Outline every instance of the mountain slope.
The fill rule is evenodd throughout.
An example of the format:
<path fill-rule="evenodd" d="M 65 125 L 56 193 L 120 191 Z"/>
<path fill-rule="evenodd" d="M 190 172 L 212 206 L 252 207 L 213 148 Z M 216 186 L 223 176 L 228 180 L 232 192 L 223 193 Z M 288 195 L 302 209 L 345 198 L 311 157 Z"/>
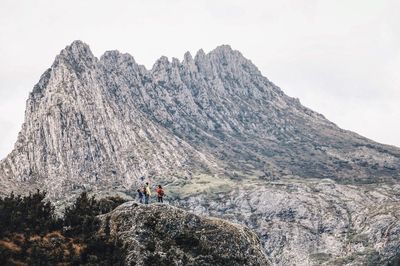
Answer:
<path fill-rule="evenodd" d="M 135 106 L 147 114 L 150 119 L 170 130 L 175 135 L 187 141 L 196 148 L 206 146 L 207 150 L 236 170 L 266 169 L 269 175 L 282 175 L 282 172 L 307 177 L 321 178 L 325 177 L 348 181 L 354 179 L 373 182 L 380 178 L 398 178 L 396 167 L 399 163 L 400 154 L 398 149 L 378 144 L 350 132 L 340 129 L 320 115 L 302 106 L 298 100 L 288 97 L 277 87 L 266 79 L 251 62 L 228 46 L 221 46 L 206 55 L 200 50 L 194 59 L 187 53 L 182 63 L 175 58 L 170 63 L 166 57 L 161 57 L 149 72 L 140 73 L 137 67 L 129 67 L 129 63 L 135 66 L 134 61 L 129 62 L 129 56 L 113 52 L 107 53 L 101 58 L 110 74 L 109 86 L 115 89 L 114 93 L 133 99 Z"/>
<path fill-rule="evenodd" d="M 154 184 L 159 182 L 167 186 L 171 203 L 184 206 L 198 213 L 215 215 L 247 224 L 258 232 L 268 254 L 276 264 L 285 264 L 291 261 L 317 263 L 322 261 L 314 258 L 319 252 L 333 263 L 353 256 L 367 262 L 375 252 L 383 252 L 382 262 L 396 252 L 400 234 L 397 218 L 399 197 L 394 188 L 399 185 L 400 148 L 380 144 L 349 131 L 341 129 L 321 115 L 301 105 L 299 101 L 284 94 L 281 89 L 265 78 L 257 68 L 239 52 L 223 45 L 206 54 L 201 50 L 193 57 L 187 52 L 182 61 L 161 57 L 150 70 L 136 63 L 132 56 L 115 51 L 108 51 L 98 59 L 82 41 L 75 41 L 60 53 L 32 91 L 27 102 L 25 121 L 14 149 L 0 164 L 1 193 L 24 192 L 38 187 L 47 190 L 50 198 L 59 200 L 61 204 L 84 189 L 98 193 L 120 192 L 130 195 L 142 184 L 142 176 Z M 377 209 L 385 222 L 369 225 L 364 222 L 377 215 Z M 380 242 L 382 247 L 370 244 L 380 235 L 386 235 L 391 232 L 392 236 Z M 348 242 L 352 233 L 368 240 L 361 243 Z M 265 191 L 283 201 L 273 206 L 273 198 L 267 201 Z M 284 229 L 278 230 L 265 221 L 272 221 Z M 305 246 L 292 244 L 301 241 L 311 241 Z M 332 229 L 325 232 L 318 231 L 321 225 Z M 328 178 L 334 188 L 324 185 Z M 348 217 L 359 216 L 360 221 Z M 343 221 L 344 225 L 331 221 Z M 304 213 L 305 208 L 310 215 Z"/>
<path fill-rule="evenodd" d="M 34 88 L 27 102 L 25 121 L 14 150 L 1 164 L 6 176 L 15 177 L 19 180 L 40 180 L 46 187 L 73 186 L 81 181 L 97 184 L 102 182 L 121 184 L 128 188 L 141 176 L 151 173 L 166 175 L 180 174 L 187 176 L 187 171 L 221 173 L 226 176 L 259 174 L 265 176 L 295 175 L 306 178 L 330 178 L 342 181 L 374 182 L 380 179 L 397 179 L 400 152 L 397 148 L 381 145 L 350 132 L 342 130 L 319 114 L 304 107 L 295 99 L 288 97 L 277 87 L 265 78 L 253 64 L 228 46 L 220 46 L 206 55 L 201 49 L 194 58 L 187 52 L 182 62 L 161 57 L 149 71 L 137 64 L 131 56 L 114 51 L 107 52 L 98 60 L 84 43 L 76 41 L 62 51 Z"/>
<path fill-rule="evenodd" d="M 5 176 L 11 176 L 22 182 L 36 182 L 49 191 L 51 197 L 61 198 L 64 190 L 71 190 L 92 184 L 98 187 L 122 186 L 128 188 L 137 181 L 139 176 L 162 172 L 166 175 L 184 173 L 188 170 L 193 171 L 198 168 L 213 167 L 212 157 L 206 153 L 200 153 L 156 123 L 146 117 L 141 110 L 137 109 L 132 100 L 125 95 L 119 94 L 107 82 L 106 69 L 92 54 L 86 44 L 75 42 L 64 50 L 56 59 L 51 68 L 44 73 L 27 100 L 26 118 L 15 149 L 1 164 Z M 193 165 L 189 170 L 188 164 Z"/>

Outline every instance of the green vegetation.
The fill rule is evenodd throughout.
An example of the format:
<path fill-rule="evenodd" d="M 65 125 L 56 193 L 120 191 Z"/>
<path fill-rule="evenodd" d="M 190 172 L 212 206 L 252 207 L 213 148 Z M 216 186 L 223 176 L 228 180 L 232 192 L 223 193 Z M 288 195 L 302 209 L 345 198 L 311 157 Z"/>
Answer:
<path fill-rule="evenodd" d="M 66 208 L 64 218 L 56 218 L 52 204 L 44 201 L 45 193 L 39 191 L 24 197 L 12 195 L 0 199 L 0 265 L 88 265 L 122 265 L 124 253 L 120 243 L 111 240 L 106 229 L 103 235 L 97 234 L 101 223 L 96 216 L 110 211 L 125 201 L 121 198 L 115 197 L 98 200 L 83 193 L 78 197 L 73 205 Z"/>

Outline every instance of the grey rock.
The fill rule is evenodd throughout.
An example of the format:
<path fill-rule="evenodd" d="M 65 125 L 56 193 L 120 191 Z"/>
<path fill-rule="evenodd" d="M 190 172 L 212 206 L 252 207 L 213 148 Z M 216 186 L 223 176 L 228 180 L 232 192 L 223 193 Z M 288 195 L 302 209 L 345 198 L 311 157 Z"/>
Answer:
<path fill-rule="evenodd" d="M 223 217 L 249 226 L 259 234 L 265 251 L 274 264 L 283 265 L 293 263 L 300 265 L 321 264 L 351 264 L 386 261 L 398 252 L 400 244 L 399 211 L 400 148 L 380 144 L 352 132 L 341 129 L 322 115 L 303 106 L 300 101 L 284 94 L 282 90 L 262 75 L 255 65 L 239 52 L 226 45 L 221 46 L 206 54 L 202 49 L 194 57 L 188 52 L 182 61 L 161 57 L 150 70 L 138 64 L 131 55 L 109 50 L 98 60 L 83 41 L 75 41 L 61 52 L 30 93 L 26 108 L 25 120 L 14 149 L 0 164 L 0 194 L 12 192 L 23 193 L 38 188 L 48 190 L 48 198 L 57 201 L 57 207 L 61 207 L 83 190 L 95 194 L 120 193 L 132 196 L 144 177 L 153 184 L 161 183 L 166 187 L 170 203 L 185 207 L 196 213 Z"/>
<path fill-rule="evenodd" d="M 260 242 L 256 234 L 245 227 L 215 218 L 206 218 L 198 216 L 168 205 L 144 205 L 131 202 L 127 202 L 109 213 L 101 216 L 102 224 L 100 233 L 108 233 L 111 238 L 116 241 L 121 241 L 123 246 L 127 251 L 125 265 L 210 265 L 270 265 L 261 249 Z"/>
<path fill-rule="evenodd" d="M 228 191 L 218 193 L 218 199 L 212 193 L 202 192 L 195 196 L 188 196 L 175 201 L 176 205 L 202 215 L 216 216 L 245 225 L 257 232 L 260 237 L 267 255 L 274 265 L 383 265 L 391 258 L 399 253 L 400 241 L 400 199 L 397 192 L 400 186 L 380 185 L 344 185 L 328 179 L 322 180 L 304 180 L 284 178 L 280 180 L 267 183 L 259 181 L 242 181 L 234 186 L 230 186 Z"/>

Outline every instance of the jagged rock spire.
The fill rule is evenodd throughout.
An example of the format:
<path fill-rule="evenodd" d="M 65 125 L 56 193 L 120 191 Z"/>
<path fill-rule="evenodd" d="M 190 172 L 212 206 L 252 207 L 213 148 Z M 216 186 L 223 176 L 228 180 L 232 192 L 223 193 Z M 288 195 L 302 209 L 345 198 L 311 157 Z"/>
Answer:
<path fill-rule="evenodd" d="M 56 58 L 53 67 L 55 67 L 59 64 L 65 63 L 74 69 L 78 73 L 82 72 L 86 68 L 93 68 L 97 60 L 97 59 L 93 54 L 90 49 L 88 45 L 83 42 L 79 40 L 76 40 L 69 45 L 64 48 Z"/>

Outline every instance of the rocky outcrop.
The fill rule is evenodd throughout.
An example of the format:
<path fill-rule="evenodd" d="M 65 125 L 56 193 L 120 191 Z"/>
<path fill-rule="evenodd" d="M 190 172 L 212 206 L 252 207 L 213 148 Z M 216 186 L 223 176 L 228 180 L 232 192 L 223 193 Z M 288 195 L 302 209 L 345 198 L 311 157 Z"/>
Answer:
<path fill-rule="evenodd" d="M 400 185 L 343 185 L 329 179 L 319 180 L 301 180 L 294 178 L 285 178 L 278 181 L 263 182 L 246 180 L 229 187 L 216 190 L 211 193 L 206 190 L 193 195 L 176 199 L 176 204 L 197 214 L 216 216 L 245 225 L 257 232 L 262 242 L 266 253 L 274 265 L 384 265 L 389 262 L 391 258 L 399 254 L 400 246 L 400 202 L 399 193 Z"/>
<path fill-rule="evenodd" d="M 380 144 L 351 132 L 341 129 L 321 115 L 303 106 L 299 101 L 284 94 L 282 90 L 262 75 L 255 65 L 239 52 L 226 45 L 218 47 L 207 54 L 200 50 L 194 57 L 187 52 L 182 61 L 161 57 L 149 70 L 137 63 L 131 55 L 109 50 L 97 59 L 84 42 L 76 41 L 62 50 L 29 95 L 23 126 L 14 149 L 0 164 L 0 195 L 14 191 L 21 193 L 38 188 L 48 191 L 48 196 L 59 206 L 82 191 L 90 191 L 97 194 L 117 193 L 131 196 L 144 179 L 165 185 L 171 203 L 191 209 L 197 213 L 219 216 L 249 225 L 260 235 L 265 250 L 275 264 L 303 264 L 338 263 L 337 259 L 366 261 L 373 260 L 384 261 L 398 252 L 399 241 L 398 203 L 400 196 L 395 188 L 399 186 L 400 148 Z"/>
<path fill-rule="evenodd" d="M 126 253 L 125 265 L 132 265 L 235 265 L 269 265 L 267 260 L 261 249 L 260 241 L 256 235 L 245 227 L 215 218 L 204 218 L 168 205 L 144 205 L 131 202 L 127 202 L 109 213 L 101 216 L 102 224 L 101 233 L 108 234 L 113 239 L 122 243 Z"/>

